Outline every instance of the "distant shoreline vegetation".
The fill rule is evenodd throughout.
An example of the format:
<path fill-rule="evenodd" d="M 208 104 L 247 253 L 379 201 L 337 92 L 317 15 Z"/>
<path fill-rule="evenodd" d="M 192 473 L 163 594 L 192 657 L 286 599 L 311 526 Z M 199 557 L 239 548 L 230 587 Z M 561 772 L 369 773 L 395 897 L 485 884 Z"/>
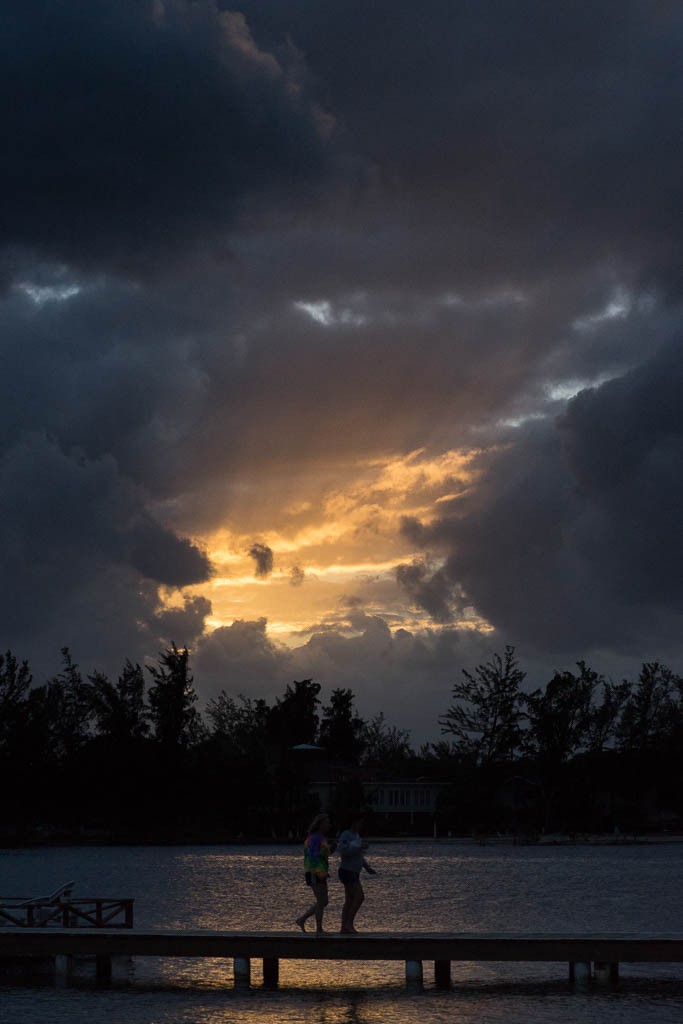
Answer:
<path fill-rule="evenodd" d="M 575 672 L 556 672 L 542 689 L 523 691 L 524 673 L 511 646 L 462 676 L 444 696 L 445 711 L 434 725 L 440 736 L 414 750 L 408 731 L 387 724 L 382 713 L 367 721 L 358 715 L 352 690 L 337 688 L 323 704 L 320 683 L 294 680 L 273 703 L 222 692 L 199 714 L 187 650 L 172 643 L 146 671 L 127 660 L 115 683 L 99 671 L 85 677 L 64 647 L 61 672 L 41 685 L 34 684 L 28 664 L 9 651 L 0 656 L 0 762 L 6 782 L 0 845 L 92 843 L 168 843 L 296 842 L 321 804 L 311 783 L 324 777 L 330 795 L 326 809 L 339 824 L 351 808 L 366 807 L 367 831 L 375 835 L 474 837 L 474 841 L 571 842 L 602 836 L 619 843 L 683 832 L 683 678 L 658 662 L 644 663 L 637 679 L 613 683 L 578 661 Z M 438 781 L 439 797 L 429 812 L 384 814 L 372 809 L 371 788 L 389 780 Z"/>

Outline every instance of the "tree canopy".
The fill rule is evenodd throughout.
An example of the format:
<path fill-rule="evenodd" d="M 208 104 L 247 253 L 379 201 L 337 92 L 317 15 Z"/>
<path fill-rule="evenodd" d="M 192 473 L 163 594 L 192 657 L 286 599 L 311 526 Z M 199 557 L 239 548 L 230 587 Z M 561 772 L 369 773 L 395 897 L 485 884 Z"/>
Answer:
<path fill-rule="evenodd" d="M 88 828 L 98 834 L 127 839 L 195 837 L 283 837 L 302 829 L 319 807 L 309 785 L 322 767 L 338 781 L 328 809 L 339 814 L 362 801 L 365 786 L 397 779 L 438 779 L 443 794 L 434 814 L 434 825 L 454 832 L 492 828 L 520 831 L 665 827 L 665 822 L 683 823 L 683 679 L 659 661 L 644 662 L 636 680 L 609 681 L 579 660 L 573 670 L 556 670 L 544 686 L 524 690 L 525 674 L 511 645 L 478 666 L 461 668 L 445 712 L 438 721 L 442 738 L 413 750 L 409 731 L 387 721 L 382 711 L 363 719 L 351 688 L 334 688 L 325 700 L 321 684 L 309 678 L 291 682 L 274 701 L 220 691 L 200 710 L 188 649 L 171 642 L 154 663 L 142 667 L 126 659 L 115 682 L 97 670 L 84 678 L 69 649 L 63 647 L 61 671 L 37 685 L 27 664 L 9 651 L 0 656 L 0 761 L 11 784 L 5 791 L 4 834 L 11 836 Z"/>

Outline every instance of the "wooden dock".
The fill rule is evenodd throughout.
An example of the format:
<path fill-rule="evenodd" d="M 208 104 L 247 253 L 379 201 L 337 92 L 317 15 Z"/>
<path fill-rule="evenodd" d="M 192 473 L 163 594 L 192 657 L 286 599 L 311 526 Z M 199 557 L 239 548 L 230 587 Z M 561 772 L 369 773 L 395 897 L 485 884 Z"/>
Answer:
<path fill-rule="evenodd" d="M 424 961 L 433 962 L 435 985 L 440 988 L 449 988 L 452 961 L 553 962 L 568 964 L 571 980 L 617 981 L 619 963 L 683 963 L 683 934 L 659 935 L 460 933 L 365 933 L 354 935 L 327 933 L 319 938 L 311 934 L 280 932 L 195 931 L 89 928 L 23 928 L 0 929 L 0 959 L 22 957 L 51 958 L 65 971 L 73 957 L 95 956 L 100 978 L 110 977 L 112 956 L 201 957 L 233 959 L 235 986 L 248 987 L 251 979 L 251 960 L 262 960 L 264 987 L 277 987 L 280 960 L 379 961 L 405 961 L 407 983 L 412 988 L 422 987 Z"/>

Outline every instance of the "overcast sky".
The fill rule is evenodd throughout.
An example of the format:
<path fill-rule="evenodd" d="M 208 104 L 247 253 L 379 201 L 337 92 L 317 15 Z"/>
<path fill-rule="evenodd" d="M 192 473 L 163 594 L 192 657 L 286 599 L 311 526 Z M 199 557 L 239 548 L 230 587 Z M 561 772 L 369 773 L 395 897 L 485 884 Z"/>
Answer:
<path fill-rule="evenodd" d="M 0 408 L 0 647 L 30 661 L 37 682 L 58 671 L 64 645 L 85 672 L 119 673 L 125 659 L 152 659 L 171 641 L 191 647 L 196 686 L 203 700 L 222 690 L 271 699 L 295 678 L 352 688 L 365 716 L 380 711 L 419 741 L 432 737 L 460 673 L 512 643 L 533 685 L 581 659 L 617 680 L 656 658 L 683 672 L 683 385 L 682 310 L 683 11 L 673 0 L 593 0 L 562 5 L 540 0 L 428 0 L 418 8 L 401 0 L 251 0 L 235 6 L 213 0 L 5 0 L 0 25 L 3 159 L 0 163 L 0 333 L 3 365 Z"/>

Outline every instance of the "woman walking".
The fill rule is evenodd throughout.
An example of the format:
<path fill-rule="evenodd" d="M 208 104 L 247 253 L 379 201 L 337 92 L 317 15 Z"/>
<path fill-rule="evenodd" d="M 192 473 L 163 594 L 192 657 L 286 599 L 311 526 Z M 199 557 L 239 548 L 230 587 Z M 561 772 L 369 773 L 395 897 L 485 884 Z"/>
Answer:
<path fill-rule="evenodd" d="M 354 923 L 357 912 L 364 901 L 364 892 L 360 879 L 361 869 L 371 874 L 376 874 L 365 859 L 363 852 L 368 847 L 359 834 L 362 827 L 362 817 L 358 814 L 350 821 L 349 826 L 339 836 L 337 846 L 341 859 L 338 876 L 344 886 L 345 896 L 341 920 L 341 933 L 356 934 Z"/>
<path fill-rule="evenodd" d="M 306 912 L 296 919 L 296 923 L 302 931 L 306 931 L 305 924 L 310 917 L 315 917 L 317 935 L 323 934 L 323 912 L 329 901 L 327 881 L 329 874 L 329 858 L 331 847 L 327 839 L 330 829 L 330 818 L 325 814 L 318 814 L 310 825 L 309 834 L 304 843 L 304 866 L 306 883 L 311 887 L 315 901 Z"/>

